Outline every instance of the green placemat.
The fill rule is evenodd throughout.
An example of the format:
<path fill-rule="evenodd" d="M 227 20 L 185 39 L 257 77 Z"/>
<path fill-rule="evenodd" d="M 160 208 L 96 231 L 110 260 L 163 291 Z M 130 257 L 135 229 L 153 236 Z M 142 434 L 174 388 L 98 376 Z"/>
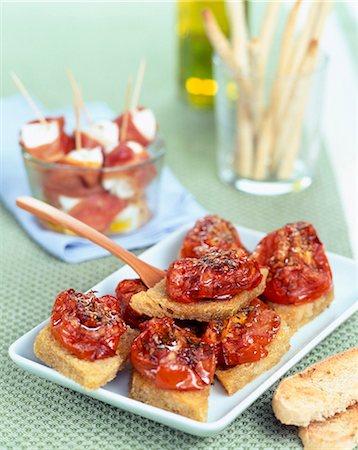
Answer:
<path fill-rule="evenodd" d="M 328 250 L 351 256 L 344 218 L 332 171 L 324 151 L 320 159 L 315 183 L 304 193 L 276 198 L 261 198 L 239 193 L 219 182 L 215 173 L 215 140 L 212 113 L 189 110 L 176 96 L 175 81 L 174 3 L 149 4 L 140 4 L 7 4 L 3 6 L 4 79 L 3 94 L 16 92 L 5 75 L 10 68 L 18 72 L 30 89 L 50 107 L 62 106 L 72 101 L 63 74 L 63 66 L 70 65 L 81 80 L 88 98 L 105 100 L 114 108 L 120 109 L 126 78 L 130 70 L 133 74 L 141 55 L 147 56 L 149 65 L 144 87 L 143 102 L 153 107 L 159 117 L 162 133 L 167 142 L 169 164 L 180 179 L 206 208 L 245 226 L 268 231 L 287 222 L 299 219 L 310 220 L 315 224 Z M 207 449 L 300 448 L 295 428 L 281 426 L 273 417 L 270 405 L 273 389 L 266 392 L 227 429 L 215 438 L 196 438 L 122 411 L 28 374 L 15 366 L 7 357 L 7 349 L 14 340 L 48 317 L 56 294 L 62 289 L 71 287 L 85 291 L 121 265 L 112 257 L 70 266 L 49 256 L 27 237 L 8 213 L 1 209 L 1 276 L 0 359 L 0 448 L 8 449 L 96 449 Z M 349 347 L 356 340 L 357 318 L 351 318 L 299 363 L 291 372 L 299 370 L 317 360 Z M 118 102 L 113 94 L 118 91 Z"/>

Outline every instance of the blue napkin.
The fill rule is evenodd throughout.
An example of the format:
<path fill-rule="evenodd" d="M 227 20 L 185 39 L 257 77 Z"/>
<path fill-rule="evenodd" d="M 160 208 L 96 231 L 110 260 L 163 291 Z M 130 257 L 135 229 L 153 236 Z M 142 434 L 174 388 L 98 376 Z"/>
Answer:
<path fill-rule="evenodd" d="M 33 119 L 33 114 L 26 102 L 20 95 L 1 99 L 3 121 L 2 126 L 2 167 L 0 177 L 0 197 L 6 207 L 15 217 L 28 234 L 45 250 L 56 257 L 70 263 L 76 263 L 108 255 L 107 251 L 79 237 L 64 235 L 42 228 L 32 215 L 16 207 L 15 202 L 16 198 L 21 195 L 31 195 L 31 190 L 29 185 L 18 142 L 19 130 L 24 123 Z M 158 213 L 151 221 L 137 231 L 113 238 L 115 242 L 128 249 L 147 247 L 157 242 L 187 222 L 194 220 L 205 214 L 205 210 L 196 201 L 193 197 L 177 180 L 169 168 L 164 167 L 162 175 Z M 113 118 L 114 114 L 105 104 L 96 102 L 86 105 L 93 120 Z M 47 116 L 65 115 L 69 129 L 73 129 L 74 121 L 74 115 L 71 107 L 54 111 L 46 111 L 44 107 L 40 105 L 41 110 Z"/>

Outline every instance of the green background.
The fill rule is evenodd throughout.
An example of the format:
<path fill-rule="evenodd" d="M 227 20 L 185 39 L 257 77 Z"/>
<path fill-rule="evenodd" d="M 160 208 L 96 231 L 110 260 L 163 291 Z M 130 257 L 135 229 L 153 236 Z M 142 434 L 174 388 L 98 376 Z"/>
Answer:
<path fill-rule="evenodd" d="M 141 102 L 155 110 L 168 151 L 167 162 L 181 181 L 207 209 L 245 226 L 268 231 L 294 220 L 308 220 L 314 223 L 327 249 L 347 256 L 351 255 L 346 227 L 333 173 L 325 152 L 321 154 L 315 183 L 306 192 L 277 198 L 262 198 L 239 193 L 219 182 L 215 170 L 215 131 L 212 111 L 199 111 L 191 109 L 180 100 L 176 83 L 175 3 L 134 2 L 118 3 L 2 3 L 2 96 L 16 93 L 8 74 L 11 69 L 18 74 L 32 94 L 49 108 L 68 105 L 72 100 L 64 70 L 69 66 L 82 84 L 85 100 L 102 100 L 118 111 L 122 109 L 127 76 L 135 73 L 142 56 L 148 61 Z M 282 427 L 273 417 L 270 404 L 273 388 L 266 392 L 226 430 L 214 438 L 196 438 L 119 410 L 30 375 L 17 368 L 7 357 L 7 348 L 17 338 L 47 317 L 56 295 L 60 290 L 71 287 L 85 291 L 120 266 L 112 256 L 76 265 L 68 265 L 49 256 L 30 240 L 6 211 L 1 209 L 1 291 L 0 364 L 0 448 L 103 448 L 132 449 L 153 448 L 157 449 L 260 448 L 299 448 L 300 442 L 293 427 Z M 351 346 L 356 338 L 357 318 L 351 318 L 294 367 L 296 371 L 321 358 Z"/>

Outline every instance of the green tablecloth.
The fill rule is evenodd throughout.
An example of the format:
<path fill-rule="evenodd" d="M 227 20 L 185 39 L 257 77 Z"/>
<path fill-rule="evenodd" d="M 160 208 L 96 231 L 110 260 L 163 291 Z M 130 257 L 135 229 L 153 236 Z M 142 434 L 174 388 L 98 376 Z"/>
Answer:
<path fill-rule="evenodd" d="M 147 57 L 148 65 L 143 94 L 143 103 L 151 106 L 156 112 L 168 149 L 167 161 L 176 174 L 206 208 L 242 225 L 266 231 L 298 219 L 310 220 L 315 224 L 328 250 L 351 256 L 344 218 L 331 167 L 323 151 L 314 185 L 303 193 L 276 198 L 259 198 L 239 193 L 219 182 L 215 173 L 215 139 L 212 112 L 192 111 L 178 99 L 175 80 L 175 9 L 173 3 L 133 3 L 122 4 L 3 4 L 3 96 L 16 92 L 6 73 L 12 69 L 16 71 L 31 91 L 49 107 L 65 105 L 72 100 L 64 74 L 64 67 L 70 66 L 82 83 L 86 99 L 106 101 L 114 109 L 121 110 L 127 75 L 134 74 L 141 56 Z M 2 284 L 0 379 L 0 447 L 41 449 L 70 448 L 138 449 L 283 448 L 300 448 L 295 428 L 281 426 L 273 417 L 270 404 L 273 388 L 266 392 L 225 431 L 213 438 L 196 438 L 130 414 L 35 377 L 17 368 L 7 357 L 7 348 L 13 341 L 47 317 L 57 293 L 64 288 L 87 289 L 119 267 L 118 261 L 111 257 L 71 266 L 50 257 L 28 238 L 7 212 L 1 209 L 1 278 Z M 352 318 L 343 325 L 293 368 L 296 371 L 319 359 L 352 346 L 358 319 Z"/>

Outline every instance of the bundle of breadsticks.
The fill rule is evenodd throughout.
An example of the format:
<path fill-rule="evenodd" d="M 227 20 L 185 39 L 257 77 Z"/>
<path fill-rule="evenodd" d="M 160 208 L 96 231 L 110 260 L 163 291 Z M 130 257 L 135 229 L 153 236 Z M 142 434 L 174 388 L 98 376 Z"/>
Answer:
<path fill-rule="evenodd" d="M 235 145 L 234 169 L 239 176 L 259 180 L 271 178 L 284 180 L 292 177 L 295 163 L 300 149 L 304 116 L 312 88 L 312 77 L 307 76 L 315 72 L 318 64 L 319 42 L 331 4 L 331 0 L 323 0 L 311 3 L 303 29 L 298 30 L 298 18 L 301 7 L 301 0 L 296 0 L 287 17 L 281 40 L 278 61 L 273 78 L 269 65 L 273 46 L 274 36 L 278 27 L 281 5 L 280 1 L 270 1 L 267 5 L 259 36 L 250 39 L 244 15 L 244 0 L 240 0 L 233 2 L 227 2 L 227 6 L 231 25 L 231 41 L 227 39 L 220 29 L 211 10 L 203 10 L 204 23 L 207 35 L 217 53 L 225 65 L 230 69 L 238 84 L 239 93 L 237 101 L 237 135 Z"/>

